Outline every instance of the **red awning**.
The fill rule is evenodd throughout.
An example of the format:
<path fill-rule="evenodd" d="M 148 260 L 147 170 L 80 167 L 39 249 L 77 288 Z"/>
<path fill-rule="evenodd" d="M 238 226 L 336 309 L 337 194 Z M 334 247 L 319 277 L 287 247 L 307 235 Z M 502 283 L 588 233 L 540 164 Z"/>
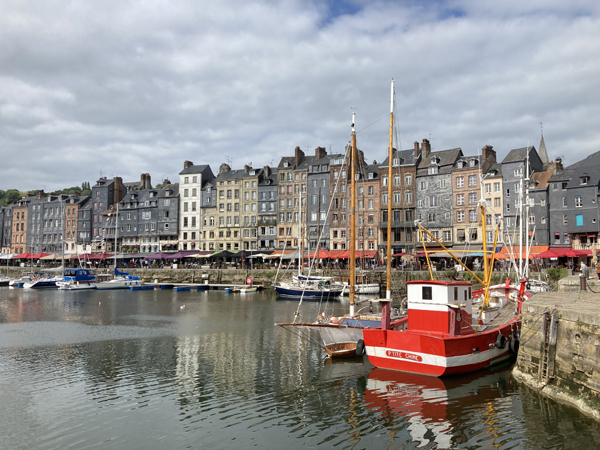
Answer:
<path fill-rule="evenodd" d="M 13 259 L 32 259 L 32 255 L 33 256 L 30 252 L 25 252 L 27 253 L 20 254 L 13 257 Z"/>
<path fill-rule="evenodd" d="M 329 253 L 329 258 L 332 259 L 347 259 L 348 257 L 348 253 L 350 253 L 346 250 L 330 250 Z"/>
<path fill-rule="evenodd" d="M 320 250 L 319 249 L 318 254 L 319 259 L 325 259 L 330 258 L 329 253 L 329 251 L 325 250 Z M 316 257 L 317 255 L 317 251 L 314 252 L 307 255 L 304 255 L 304 258 L 308 258 L 312 259 Z"/>
<path fill-rule="evenodd" d="M 41 253 L 31 255 L 31 259 L 38 259 L 47 256 L 51 255 L 50 254 L 41 252 Z"/>

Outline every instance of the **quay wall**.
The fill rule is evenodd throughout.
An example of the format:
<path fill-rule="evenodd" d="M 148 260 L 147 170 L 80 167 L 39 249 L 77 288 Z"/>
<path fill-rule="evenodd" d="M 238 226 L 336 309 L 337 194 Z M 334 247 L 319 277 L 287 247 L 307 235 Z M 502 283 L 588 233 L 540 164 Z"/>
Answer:
<path fill-rule="evenodd" d="M 550 398 L 570 404 L 600 421 L 600 295 L 589 292 L 578 293 L 572 292 L 550 292 L 537 294 L 525 303 L 522 310 L 522 323 L 520 347 L 513 373 L 516 379 L 526 384 Z"/>

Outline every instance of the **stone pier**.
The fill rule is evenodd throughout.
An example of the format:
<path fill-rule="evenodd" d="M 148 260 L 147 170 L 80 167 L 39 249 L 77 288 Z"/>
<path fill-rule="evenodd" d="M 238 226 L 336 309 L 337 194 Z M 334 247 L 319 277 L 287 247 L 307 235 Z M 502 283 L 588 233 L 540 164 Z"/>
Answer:
<path fill-rule="evenodd" d="M 516 365 L 513 371 L 515 378 L 552 398 L 572 405 L 600 421 L 600 294 L 588 292 L 561 292 L 539 293 L 523 304 L 520 347 Z"/>

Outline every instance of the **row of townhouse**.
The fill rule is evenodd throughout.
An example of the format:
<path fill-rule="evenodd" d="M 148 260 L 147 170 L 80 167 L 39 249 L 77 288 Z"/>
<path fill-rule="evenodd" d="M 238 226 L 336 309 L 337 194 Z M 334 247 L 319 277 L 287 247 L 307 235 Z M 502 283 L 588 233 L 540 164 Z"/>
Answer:
<path fill-rule="evenodd" d="M 181 250 L 239 250 L 262 251 L 278 249 L 345 250 L 349 248 L 350 231 L 351 185 L 347 154 L 330 154 L 320 146 L 309 156 L 297 146 L 292 156 L 282 156 L 277 168 L 246 166 L 238 171 L 223 163 L 216 176 L 209 165 L 198 165 L 186 160 L 176 185 L 165 179 L 161 189 L 152 189 L 149 174 L 142 174 L 140 181 L 124 183 L 120 177 L 100 178 L 92 188 L 91 196 L 45 194 L 41 191 L 0 209 L 0 242 L 4 253 L 41 252 L 60 252 L 64 241 L 66 253 L 113 251 L 148 253 Z M 415 142 L 411 150 L 393 150 L 391 161 L 366 163 L 363 151 L 358 152 L 356 178 L 356 248 L 384 258 L 388 238 L 394 251 L 411 253 L 424 246 L 414 220 L 419 220 L 444 246 L 465 250 L 482 249 L 484 223 L 487 242 L 493 242 L 495 225 L 500 227 L 498 242 L 503 246 L 517 243 L 522 229 L 535 244 L 584 248 L 596 243 L 599 225 L 598 190 L 600 179 L 600 151 L 564 169 L 560 160 L 549 161 L 542 136 L 539 153 L 533 146 L 511 150 L 502 161 L 497 161 L 496 152 L 491 146 L 485 145 L 478 155 L 466 156 L 460 148 L 432 151 L 429 141 Z M 483 200 L 488 208 L 482 222 L 478 206 Z M 388 206 L 391 202 L 391 232 L 388 237 Z M 521 210 L 529 211 L 526 223 L 520 223 Z M 425 237 L 428 247 L 437 247 L 430 237 Z"/>

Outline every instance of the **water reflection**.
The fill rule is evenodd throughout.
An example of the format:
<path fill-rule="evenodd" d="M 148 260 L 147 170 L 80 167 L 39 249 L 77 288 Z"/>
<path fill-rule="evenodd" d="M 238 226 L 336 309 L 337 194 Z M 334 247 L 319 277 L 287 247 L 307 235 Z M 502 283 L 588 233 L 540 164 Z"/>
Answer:
<path fill-rule="evenodd" d="M 441 380 L 374 369 L 367 360 L 325 361 L 323 351 L 311 342 L 273 324 L 292 320 L 297 302 L 279 302 L 269 291 L 248 297 L 211 293 L 161 291 L 65 293 L 55 292 L 0 291 L 0 401 L 10 408 L 0 408 L 1 448 L 223 448 L 388 448 L 567 448 L 571 445 L 599 442 L 595 423 L 567 408 L 545 400 L 514 382 L 508 370 L 478 373 L 466 378 Z M 321 304 L 303 304 L 302 315 L 313 318 Z M 335 315 L 343 313 L 348 307 L 342 303 L 328 305 Z"/>

